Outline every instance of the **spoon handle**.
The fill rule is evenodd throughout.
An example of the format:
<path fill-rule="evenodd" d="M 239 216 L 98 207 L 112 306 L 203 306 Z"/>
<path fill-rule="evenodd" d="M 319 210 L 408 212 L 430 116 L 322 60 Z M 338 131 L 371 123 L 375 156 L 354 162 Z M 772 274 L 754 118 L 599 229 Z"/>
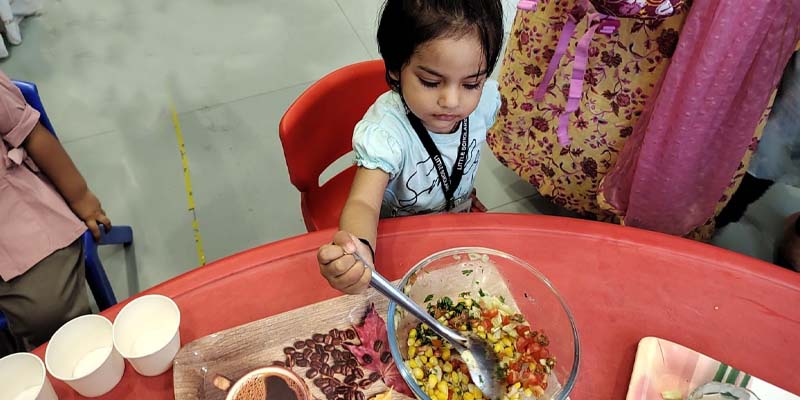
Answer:
<path fill-rule="evenodd" d="M 456 333 L 443 325 L 415 302 L 403 293 L 377 272 L 376 268 L 357 253 L 353 253 L 353 256 L 371 270 L 371 278 L 370 285 L 382 294 L 400 306 L 425 323 L 435 332 L 452 344 L 461 347 L 466 347 L 466 339 Z"/>

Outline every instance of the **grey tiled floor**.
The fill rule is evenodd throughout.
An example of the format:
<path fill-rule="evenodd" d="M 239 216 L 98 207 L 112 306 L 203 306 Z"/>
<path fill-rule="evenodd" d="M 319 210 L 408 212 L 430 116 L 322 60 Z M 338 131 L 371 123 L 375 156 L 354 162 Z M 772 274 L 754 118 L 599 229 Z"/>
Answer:
<path fill-rule="evenodd" d="M 197 213 L 208 262 L 257 245 L 306 232 L 299 212 L 299 195 L 289 182 L 277 133 L 278 122 L 285 109 L 308 85 L 338 67 L 379 56 L 374 38 L 379 7 L 378 0 L 294 0 L 246 1 L 183 0 L 161 1 L 51 0 L 42 15 L 22 22 L 23 45 L 11 49 L 11 57 L 0 65 L 10 77 L 37 82 L 59 136 L 116 223 L 134 226 L 140 285 L 142 290 L 198 266 L 180 159 L 169 107 L 174 103 L 182 126 L 197 205 Z M 492 211 L 553 213 L 554 209 L 528 185 L 498 163 L 486 150 L 476 183 L 482 200 Z M 120 250 L 104 250 L 105 264 L 120 298 L 129 295 Z M 506 0 L 507 28 L 514 14 L 515 0 Z M 774 219 L 792 207 L 787 206 L 758 218 Z M 730 239 L 729 247 L 750 242 L 747 235 Z"/>

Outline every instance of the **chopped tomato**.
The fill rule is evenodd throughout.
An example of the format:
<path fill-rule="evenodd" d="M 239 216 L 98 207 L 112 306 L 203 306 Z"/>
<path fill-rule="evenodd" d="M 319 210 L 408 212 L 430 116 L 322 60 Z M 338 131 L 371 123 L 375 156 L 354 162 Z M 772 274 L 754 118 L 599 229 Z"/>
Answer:
<path fill-rule="evenodd" d="M 539 352 L 537 357 L 540 359 L 547 359 L 550 355 L 550 354 L 547 348 L 542 348 Z"/>
<path fill-rule="evenodd" d="M 525 334 L 530 331 L 530 328 L 528 326 L 524 325 L 519 325 L 515 327 L 515 329 L 519 337 L 523 337 L 527 335 Z"/>
<path fill-rule="evenodd" d="M 431 339 L 431 344 L 434 346 L 438 348 L 439 347 L 443 344 L 442 343 L 440 339 Z"/>
<path fill-rule="evenodd" d="M 505 326 L 509 324 L 510 320 L 508 316 L 502 316 L 502 324 Z"/>
<path fill-rule="evenodd" d="M 529 344 L 529 340 L 523 337 L 518 337 L 516 341 L 515 346 L 516 350 L 521 353 L 524 353 L 527 348 Z"/>
<path fill-rule="evenodd" d="M 491 309 L 483 312 L 483 318 L 487 318 L 489 319 L 493 318 L 498 315 L 498 309 Z"/>
<path fill-rule="evenodd" d="M 506 379 L 508 385 L 512 385 L 517 382 L 519 381 L 519 372 L 515 370 L 509 370 Z"/>
<path fill-rule="evenodd" d="M 492 323 L 491 320 L 487 319 L 485 321 L 484 319 L 481 323 L 484 327 L 487 332 L 491 331 L 492 327 Z"/>

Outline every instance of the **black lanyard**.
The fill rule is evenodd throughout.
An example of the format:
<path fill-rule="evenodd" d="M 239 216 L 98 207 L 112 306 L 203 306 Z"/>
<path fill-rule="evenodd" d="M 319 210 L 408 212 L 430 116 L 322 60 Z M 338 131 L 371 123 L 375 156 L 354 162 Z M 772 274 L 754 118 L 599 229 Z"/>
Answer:
<path fill-rule="evenodd" d="M 429 134 L 420 121 L 414 114 L 409 112 L 407 115 L 411 124 L 429 155 L 436 169 L 439 176 L 446 201 L 446 211 L 450 211 L 454 206 L 454 194 L 461 181 L 465 167 L 468 147 L 469 123 L 469 118 L 465 118 L 461 123 L 461 137 L 457 157 L 452 169 L 452 175 L 448 176 L 443 159 L 435 144 Z"/>

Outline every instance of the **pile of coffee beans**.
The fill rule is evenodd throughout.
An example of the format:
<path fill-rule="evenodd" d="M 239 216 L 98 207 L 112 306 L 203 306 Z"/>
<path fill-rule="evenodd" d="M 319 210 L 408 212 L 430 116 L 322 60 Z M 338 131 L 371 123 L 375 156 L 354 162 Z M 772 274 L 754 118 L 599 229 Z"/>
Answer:
<path fill-rule="evenodd" d="M 365 400 L 365 394 L 361 391 L 381 379 L 380 374 L 376 372 L 366 375 L 355 356 L 342 345 L 354 340 L 358 337 L 352 329 L 343 330 L 333 329 L 326 334 L 316 333 L 310 339 L 296 341 L 293 346 L 284 348 L 285 360 L 274 364 L 291 368 L 297 367 L 306 368 L 305 376 L 325 395 L 327 400 Z M 374 346 L 379 348 L 383 344 L 377 341 Z M 368 364 L 373 360 L 362 360 Z"/>

